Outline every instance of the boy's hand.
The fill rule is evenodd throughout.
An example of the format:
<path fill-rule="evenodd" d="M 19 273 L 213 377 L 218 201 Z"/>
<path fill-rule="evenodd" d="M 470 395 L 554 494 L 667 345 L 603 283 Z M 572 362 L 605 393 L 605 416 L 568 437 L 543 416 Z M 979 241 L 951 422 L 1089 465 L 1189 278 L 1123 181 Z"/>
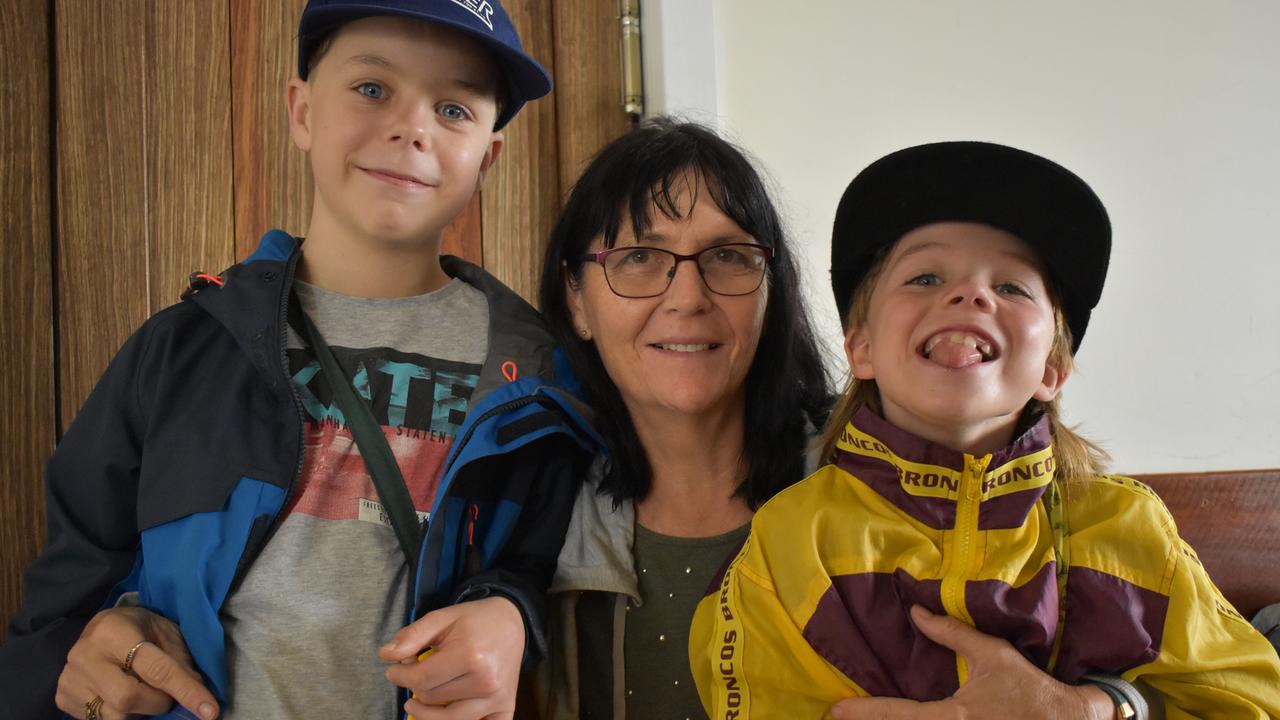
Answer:
<path fill-rule="evenodd" d="M 1024 719 L 1057 720 L 1103 719 L 1115 716 L 1113 701 L 1102 691 L 1092 686 L 1073 687 L 1059 682 L 1030 663 L 1008 641 L 987 635 L 954 618 L 932 614 L 920 606 L 913 606 L 911 612 L 914 623 L 925 636 L 964 657 L 968 663 L 969 679 L 952 697 L 942 701 L 924 703 L 894 698 L 856 698 L 844 700 L 832 706 L 831 715 L 836 720 L 913 720 L 1015 717 Z"/>
<path fill-rule="evenodd" d="M 523 618 L 514 604 L 503 597 L 489 597 L 433 611 L 400 631 L 379 653 L 384 660 L 397 663 L 386 670 L 386 676 L 392 682 L 413 692 L 417 697 L 406 702 L 405 709 L 418 720 L 477 720 L 481 718 L 508 720 L 513 717 L 520 668 L 524 652 L 525 638 Z M 418 657 L 428 647 L 434 651 L 419 662 Z"/>
<path fill-rule="evenodd" d="M 104 720 L 113 720 L 131 715 L 153 715 L 168 712 L 176 702 L 200 719 L 211 720 L 218 715 L 218 705 L 212 694 L 202 683 L 177 626 L 166 618 L 138 607 L 121 607 L 101 611 L 90 621 L 68 655 L 67 662 L 59 679 L 55 699 L 57 707 L 73 717 L 86 717 L 86 705 L 97 697 L 102 699 L 97 715 Z M 128 673 L 123 667 L 126 656 L 136 646 Z"/>

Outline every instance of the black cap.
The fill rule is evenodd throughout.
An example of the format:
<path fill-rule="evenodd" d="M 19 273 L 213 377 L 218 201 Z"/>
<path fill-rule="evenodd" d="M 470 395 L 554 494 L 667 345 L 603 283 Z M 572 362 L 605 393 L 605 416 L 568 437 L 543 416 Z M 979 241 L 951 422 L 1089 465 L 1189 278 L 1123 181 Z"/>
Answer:
<path fill-rule="evenodd" d="M 1111 234 L 1109 218 L 1099 198 L 1083 180 L 1065 168 L 1045 158 L 1007 146 L 982 142 L 961 141 L 926 144 L 901 150 L 881 158 L 859 173 L 848 186 L 837 208 L 831 245 L 831 281 L 842 323 L 846 321 L 853 294 L 877 256 L 911 230 L 933 223 L 951 221 L 975 222 L 993 226 L 1016 235 L 1037 252 L 1059 294 L 1064 315 L 1073 338 L 1073 352 L 1079 347 L 1093 309 L 1100 298 L 1109 261 Z"/>
<path fill-rule="evenodd" d="M 413 18 L 446 26 L 464 33 L 481 42 L 493 55 L 505 80 L 504 104 L 495 124 L 495 129 L 501 129 L 516 115 L 525 102 L 548 95 L 552 87 L 550 76 L 542 66 L 524 51 L 517 31 L 499 0 L 309 0 L 302 14 L 299 26 L 298 76 L 306 81 L 311 55 L 321 41 L 341 25 L 359 18 L 378 15 L 390 15 Z"/>

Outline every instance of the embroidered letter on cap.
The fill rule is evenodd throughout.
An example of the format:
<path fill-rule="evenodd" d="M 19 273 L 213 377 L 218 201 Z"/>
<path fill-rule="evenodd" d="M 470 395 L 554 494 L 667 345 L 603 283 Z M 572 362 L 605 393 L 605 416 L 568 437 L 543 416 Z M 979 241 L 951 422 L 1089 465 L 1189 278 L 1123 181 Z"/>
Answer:
<path fill-rule="evenodd" d="M 494 28 L 492 18 L 494 10 L 492 6 L 488 0 L 451 0 L 456 4 L 466 9 L 472 13 L 492 31 Z"/>

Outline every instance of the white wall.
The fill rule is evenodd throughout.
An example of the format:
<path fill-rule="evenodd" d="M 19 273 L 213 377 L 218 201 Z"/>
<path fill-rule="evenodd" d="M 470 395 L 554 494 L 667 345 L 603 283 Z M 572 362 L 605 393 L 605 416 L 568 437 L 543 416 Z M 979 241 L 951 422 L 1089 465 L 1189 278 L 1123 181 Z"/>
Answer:
<path fill-rule="evenodd" d="M 1280 467 L 1280 165 L 1280 3 L 1268 0 L 1207 3 L 1200 0 L 1085 0 L 1069 3 L 981 0 L 962 2 L 842 0 L 713 0 L 715 33 L 702 44 L 717 48 L 715 95 L 683 102 L 718 114 L 720 128 L 750 151 L 774 179 L 785 214 L 807 257 L 806 278 L 822 331 L 835 348 L 840 330 L 827 284 L 830 224 L 839 195 L 856 172 L 883 154 L 908 145 L 947 139 L 983 139 L 1019 146 L 1057 160 L 1088 180 L 1110 209 L 1115 242 L 1107 286 L 1065 391 L 1067 416 L 1113 453 L 1117 471 L 1142 472 Z M 646 48 L 664 25 L 646 23 Z M 680 61 L 668 53 L 666 74 L 678 72 Z"/>

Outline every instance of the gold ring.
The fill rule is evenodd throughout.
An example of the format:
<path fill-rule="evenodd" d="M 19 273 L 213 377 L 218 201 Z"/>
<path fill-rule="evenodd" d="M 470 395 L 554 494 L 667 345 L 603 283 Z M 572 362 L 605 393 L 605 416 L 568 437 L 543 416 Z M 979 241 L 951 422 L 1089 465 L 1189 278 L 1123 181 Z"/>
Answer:
<path fill-rule="evenodd" d="M 85 704 L 85 715 L 84 713 L 85 720 L 98 720 L 99 716 L 99 710 L 103 703 L 101 696 L 96 696 Z"/>
<path fill-rule="evenodd" d="M 133 646 L 128 652 L 121 666 L 122 670 L 126 673 L 131 672 L 133 661 L 136 653 L 141 646 L 148 641 L 144 639 Z"/>

